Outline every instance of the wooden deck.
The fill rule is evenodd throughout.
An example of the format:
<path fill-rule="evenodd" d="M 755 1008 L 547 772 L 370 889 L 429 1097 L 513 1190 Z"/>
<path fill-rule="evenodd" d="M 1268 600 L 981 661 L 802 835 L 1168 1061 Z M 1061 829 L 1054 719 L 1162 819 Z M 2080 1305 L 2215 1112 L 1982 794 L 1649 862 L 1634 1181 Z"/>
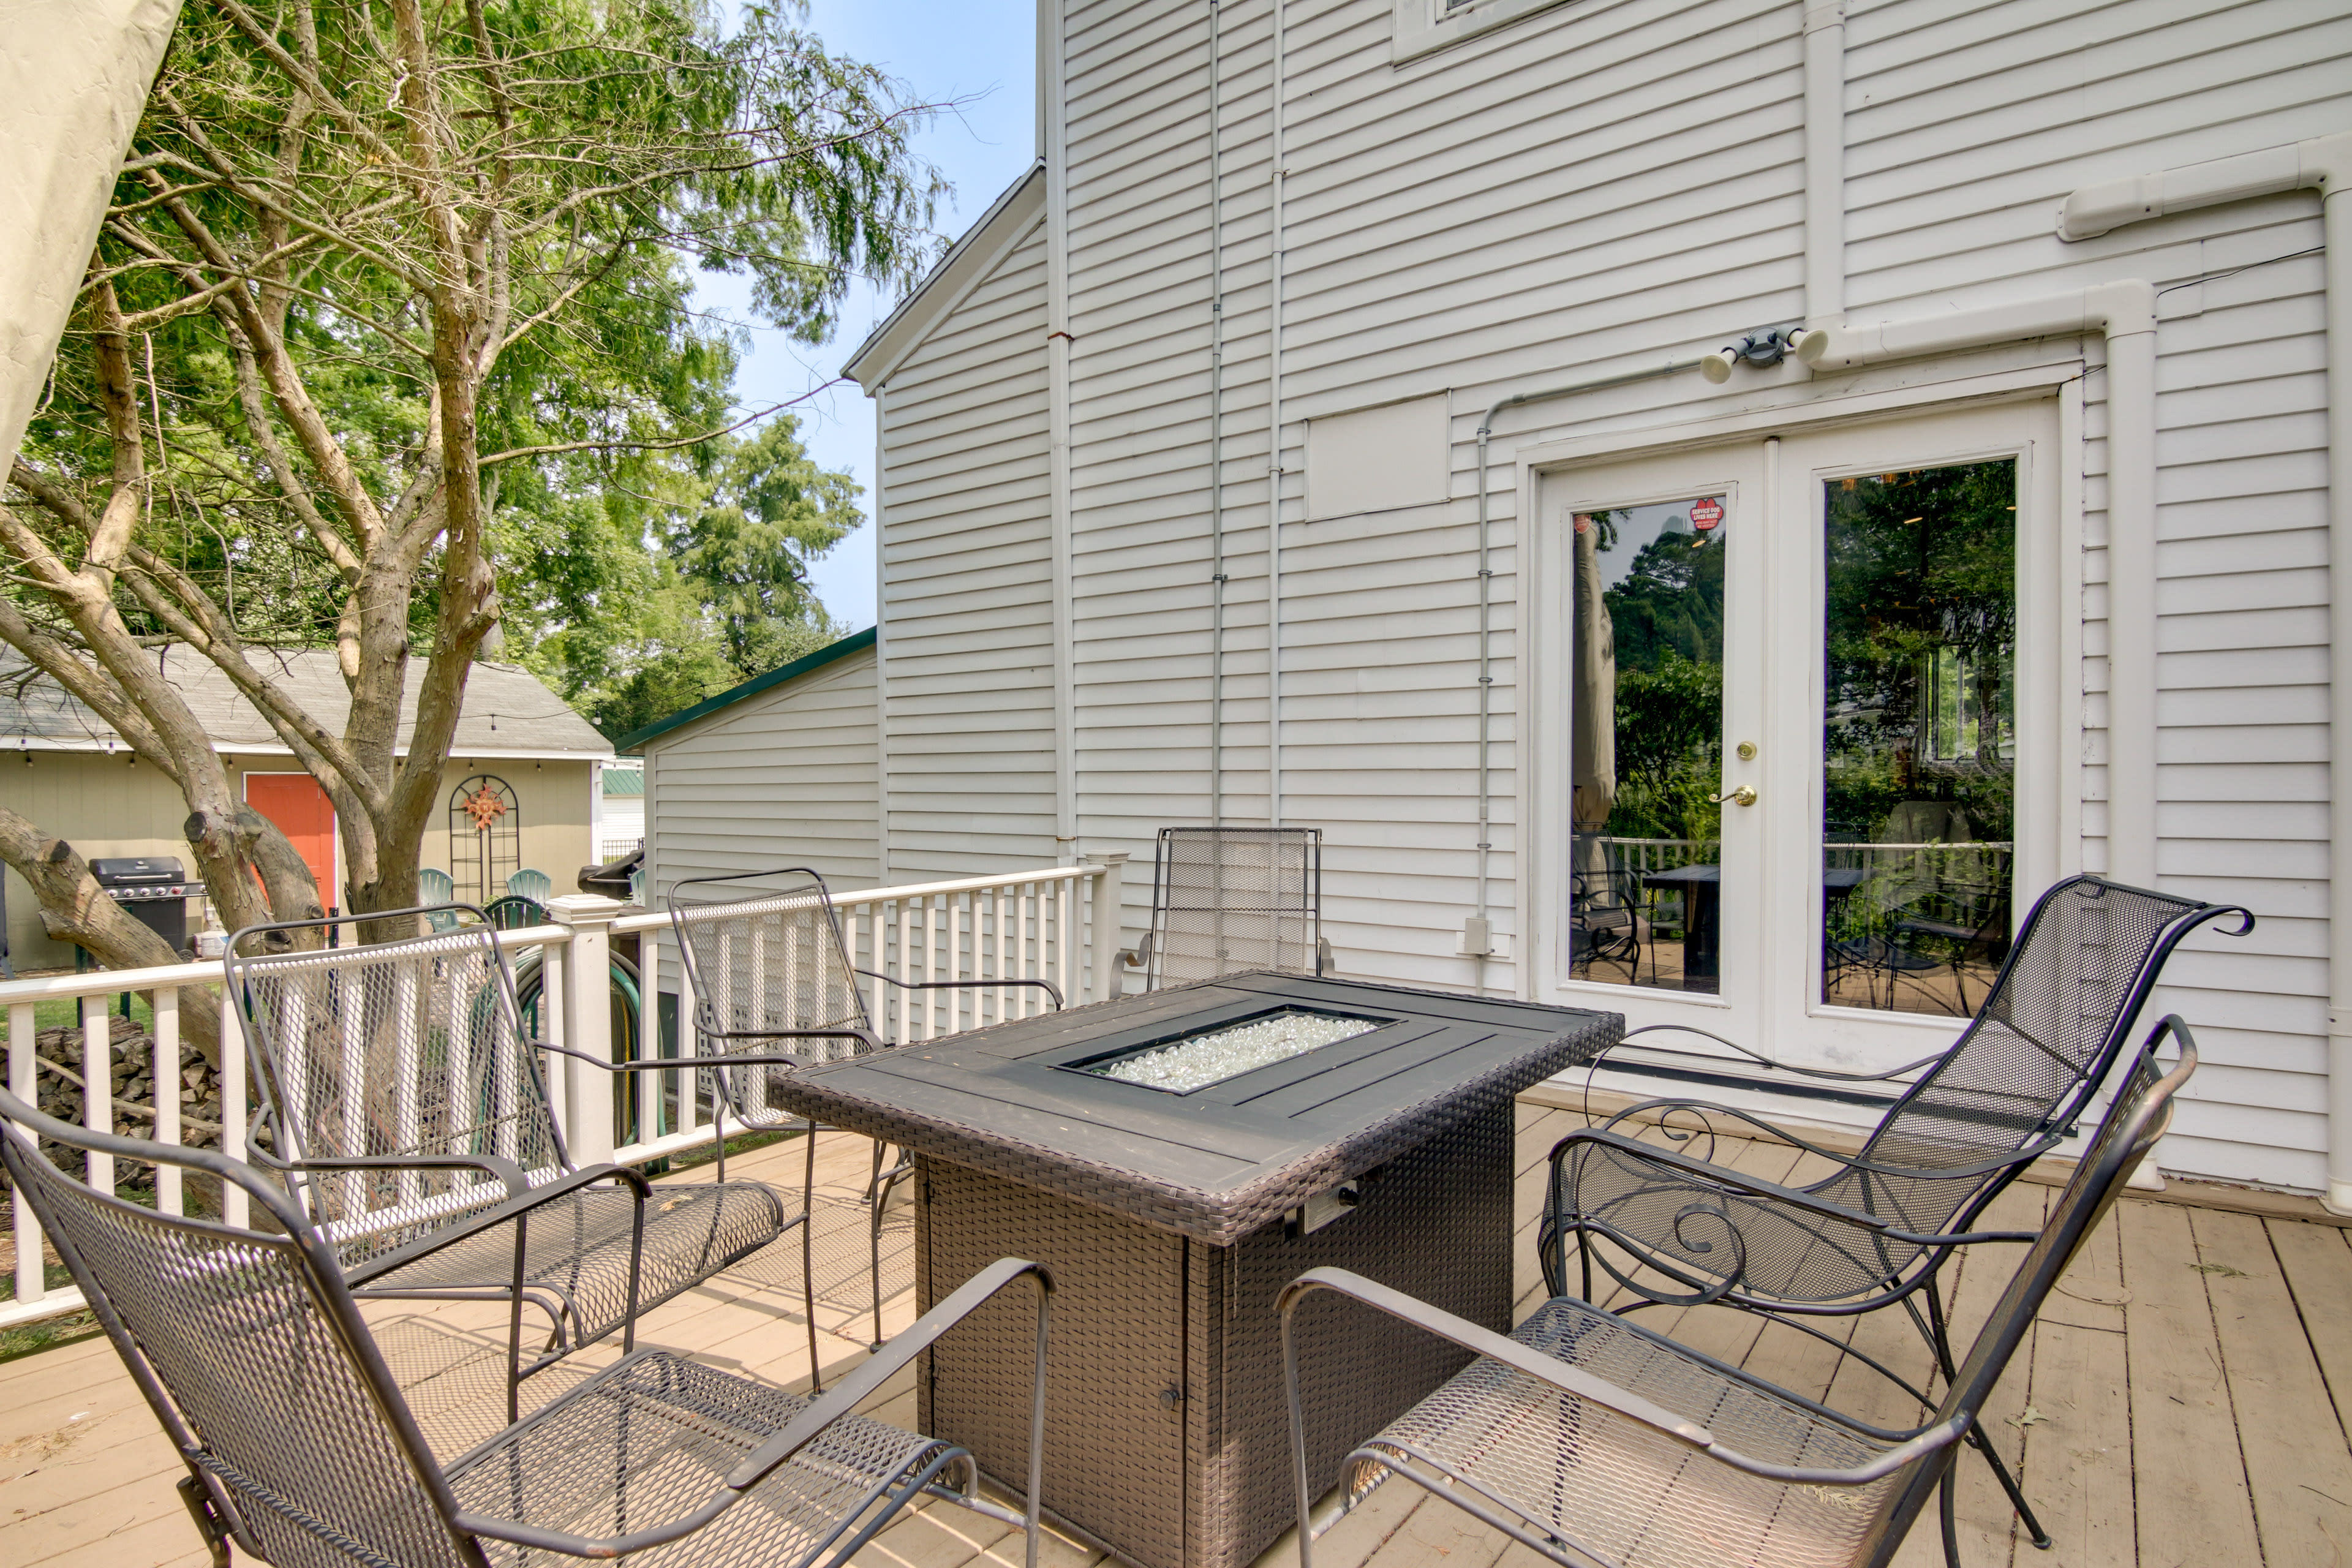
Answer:
<path fill-rule="evenodd" d="M 2046 1556 L 2018 1538 L 1989 1472 L 1971 1459 L 1962 1470 L 1962 1554 L 1969 1567 L 2151 1568 L 2352 1564 L 2352 1459 L 2340 1403 L 2352 1395 L 2352 1245 L 2340 1228 L 2134 1198 L 2121 1204 L 2064 1281 L 2000 1389 L 1989 1420 L 2056 1540 Z M 206 1562 L 173 1489 L 181 1468 L 101 1337 L 0 1364 L 0 1561 L 15 1568 L 129 1568 Z M 793 1384 L 809 1373 L 799 1310 L 798 1242 L 788 1241 L 654 1314 L 642 1336 L 733 1370 Z M 372 1314 L 422 1414 L 446 1444 L 460 1445 L 499 1407 L 496 1325 L 474 1308 L 424 1313 L 403 1308 Z M 1538 1559 L 1412 1487 L 1389 1486 L 1318 1545 L 1322 1568 L 1532 1568 Z M 1643 1319 L 1798 1391 L 1895 1425 L 1913 1419 L 1859 1363 L 1790 1331 L 1717 1310 Z M 819 1321 L 829 1371 L 862 1355 L 866 1323 L 864 1212 L 847 1201 L 866 1174 L 866 1144 L 828 1137 L 820 1171 L 835 1200 L 823 1209 Z M 964 1511 L 937 1506 L 898 1523 L 860 1554 L 866 1568 L 1016 1568 L 1018 1538 Z M 1545 1151 L 1580 1117 L 1523 1105 L 1518 1201 L 1521 1312 L 1538 1299 L 1530 1243 Z M 1971 1333 L 2004 1280 L 2014 1249 L 1987 1250 L 1947 1283 L 1958 1336 Z M 1927 1352 L 1898 1313 L 1862 1321 L 1853 1343 L 1918 1376 Z M 887 1331 L 911 1321 L 910 1242 L 898 1221 L 886 1263 L 899 1291 L 884 1308 Z M 1808 1174 L 1788 1148 L 1737 1143 L 1724 1156 L 1775 1180 Z M 790 1144 L 731 1163 L 730 1172 L 798 1185 L 798 1151 Z M 2035 1225 L 2053 1190 L 2021 1184 L 1993 1215 L 2004 1229 Z M 1898 1562 L 1921 1568 L 1940 1562 L 1931 1521 L 1907 1542 Z M 887 1419 L 912 1421 L 911 1379 L 885 1391 L 874 1408 Z M 1043 1556 L 1055 1568 L 1090 1568 L 1096 1555 L 1057 1538 Z M 1293 1562 L 1287 1540 L 1270 1549 L 1259 1568 Z"/>

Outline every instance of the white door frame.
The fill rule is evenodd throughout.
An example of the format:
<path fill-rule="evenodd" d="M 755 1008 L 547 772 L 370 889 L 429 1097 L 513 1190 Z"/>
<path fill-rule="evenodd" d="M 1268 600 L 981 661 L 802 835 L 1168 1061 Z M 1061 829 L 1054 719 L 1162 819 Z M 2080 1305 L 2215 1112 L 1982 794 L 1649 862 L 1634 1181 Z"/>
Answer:
<path fill-rule="evenodd" d="M 1514 878 L 1521 945 L 1517 990 L 1527 1000 L 1616 1006 L 1626 988 L 1568 982 L 1559 951 L 1569 798 L 1565 714 L 1551 674 L 1568 629 L 1565 551 L 1541 510 L 1544 485 L 1577 468 L 1783 437 L 1812 446 L 1815 435 L 1869 423 L 1920 421 L 2001 404 L 2053 401 L 2057 409 L 2039 428 L 2034 460 L 2019 474 L 2048 523 L 2020 538 L 2020 738 L 2041 754 L 2020 783 L 2017 887 L 2024 897 L 2082 866 L 2082 430 L 2079 360 L 1997 374 L 1729 415 L 1668 426 L 1606 433 L 1529 447 L 1515 454 L 1518 489 L 1515 600 L 1519 633 L 1514 697 L 1522 766 Z M 1866 1037 L 1918 1032 L 1923 1052 L 1953 1037 L 1954 1020 L 1822 1009 L 1815 1001 L 1792 1013 L 1787 993 L 1806 984 L 1768 968 L 1764 984 L 1783 996 L 1751 1012 L 1766 1037 L 1748 1042 L 1769 1052 L 1787 1024 L 1802 1018 L 1806 1039 L 1792 1059 L 1879 1065 Z M 1797 787 L 1818 815 L 1819 761 L 1784 744 L 1764 759 L 1779 800 Z M 1810 463 L 1765 477 L 1774 507 L 1786 510 L 1791 492 L 1807 496 L 1805 532 L 1817 535 Z M 1801 564 L 1805 608 L 1793 621 L 1812 636 L 1820 611 L 1819 540 Z M 1733 1007 L 1726 998 L 1676 997 L 1684 1008 Z M 1964 436 L 1950 444 L 1954 457 L 1974 448 Z M 2029 681 L 2022 672 L 2029 657 L 2042 679 Z M 1693 485 L 1713 482 L 1694 469 Z"/>

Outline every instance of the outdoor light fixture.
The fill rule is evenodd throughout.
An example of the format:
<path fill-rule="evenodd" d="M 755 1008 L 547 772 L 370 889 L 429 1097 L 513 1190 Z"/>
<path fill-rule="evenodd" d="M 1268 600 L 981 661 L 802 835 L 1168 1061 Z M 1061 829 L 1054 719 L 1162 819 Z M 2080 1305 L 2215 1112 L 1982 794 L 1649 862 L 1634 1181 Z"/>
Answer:
<path fill-rule="evenodd" d="M 1698 367 L 1704 379 L 1718 385 L 1727 381 L 1736 364 L 1742 363 L 1761 367 L 1777 364 L 1794 348 L 1804 358 L 1800 342 L 1818 335 L 1798 328 L 1760 329 L 1700 359 Z"/>

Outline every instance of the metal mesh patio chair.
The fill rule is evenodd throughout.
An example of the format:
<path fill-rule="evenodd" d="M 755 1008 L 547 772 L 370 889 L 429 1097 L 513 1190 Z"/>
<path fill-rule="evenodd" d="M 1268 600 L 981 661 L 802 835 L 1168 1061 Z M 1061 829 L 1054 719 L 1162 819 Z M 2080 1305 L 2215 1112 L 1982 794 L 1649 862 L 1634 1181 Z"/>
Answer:
<path fill-rule="evenodd" d="M 226 1568 L 231 1546 L 283 1568 L 464 1568 L 655 1551 L 641 1561 L 681 1567 L 810 1568 L 844 1563 L 912 1501 L 939 1498 L 1026 1530 L 1030 1568 L 1036 1563 L 1050 1278 L 1035 1264 L 1007 1258 L 985 1268 L 821 1399 L 799 1394 L 653 1349 L 634 1352 L 453 1459 L 438 1460 L 345 1282 L 338 1256 L 304 1211 L 251 1167 L 211 1152 L 152 1144 L 60 1123 L 0 1092 L 0 1159 L 31 1205 L 189 1471 L 178 1487 L 215 1564 Z M 965 1449 L 853 1414 L 853 1409 L 980 1305 L 1018 1279 L 1037 1290 L 1027 1506 L 1018 1514 L 979 1495 L 976 1468 Z M 182 1164 L 241 1188 L 282 1235 L 157 1213 L 70 1180 L 37 1152 L 39 1138 L 131 1160 Z M 561 1210 L 562 1194 L 536 1193 L 521 1202 Z"/>
<path fill-rule="evenodd" d="M 1637 984 L 1643 948 L 1651 939 L 1651 921 L 1644 909 L 1644 898 L 1639 873 L 1630 868 L 1586 868 L 1573 873 L 1570 879 L 1570 923 L 1572 949 L 1576 962 L 1625 964 L 1631 983 Z M 1655 956 L 1652 969 L 1656 979 Z"/>
<path fill-rule="evenodd" d="M 1319 828 L 1170 827 L 1160 829 L 1155 863 L 1151 926 L 1127 962 L 1145 970 L 1149 989 L 1259 969 L 1321 975 L 1332 967 L 1330 948 L 1321 930 Z"/>
<path fill-rule="evenodd" d="M 1649 1100 L 1563 1140 L 1552 1150 L 1549 1191 L 1538 1244 L 1549 1289 L 1564 1293 L 1565 1244 L 1575 1238 L 1586 1300 L 1591 1300 L 1594 1263 L 1646 1304 L 1719 1304 L 1768 1314 L 1811 1334 L 1806 1317 L 1856 1315 L 1900 1303 L 1932 1348 L 1947 1380 L 1955 1368 L 1933 1277 L 1989 1204 L 2032 1163 L 2068 1137 L 2125 1048 L 2139 1012 L 2172 950 L 2193 929 L 2228 914 L 2241 917 L 2235 935 L 2252 930 L 2250 912 L 2078 876 L 2052 887 L 2038 902 L 1978 1013 L 1950 1048 L 1883 1076 L 1790 1069 L 1850 1082 L 1917 1072 L 1856 1154 L 1838 1154 L 1743 1111 L 1696 1100 Z M 1761 1182 L 1709 1161 L 1717 1133 L 1746 1127 L 1833 1162 L 1834 1171 L 1800 1190 Z M 2038 1542 L 2047 1539 L 2006 1469 L 1988 1444 L 1980 1447 Z M 1903 1228 L 1856 1224 L 1857 1213 Z"/>
<path fill-rule="evenodd" d="M 773 1098 L 784 1076 L 794 1067 L 851 1057 L 883 1048 L 857 980 L 861 975 L 905 991 L 973 989 L 978 981 L 911 982 L 854 966 L 822 876 L 808 868 L 784 868 L 681 879 L 671 887 L 667 901 L 693 1005 L 696 1053 L 686 1065 L 700 1065 L 716 1081 L 713 1106 L 719 1134 L 719 1175 L 724 1181 L 726 1114 L 746 1128 L 803 1125 Z M 875 1343 L 881 1340 L 880 1238 L 885 1209 L 892 1189 L 913 1171 L 906 1161 L 884 1169 L 885 1145 L 876 1142 L 866 1194 Z M 1041 990 L 1058 1010 L 1064 1001 L 1058 987 L 1045 980 L 990 980 L 986 984 Z M 813 1275 L 814 1262 L 809 1233 L 803 1230 L 803 1276 Z M 813 1213 L 816 1202 L 812 1155 L 803 1210 Z"/>
<path fill-rule="evenodd" d="M 255 1157 L 278 1169 L 362 1296 L 436 1299 L 517 1296 L 509 1396 L 521 1379 L 619 1328 L 633 1344 L 635 1318 L 804 1223 L 762 1183 L 667 1187 L 657 1205 L 644 1177 L 622 1166 L 575 1166 L 550 1107 L 537 1054 L 551 1048 L 521 1030 L 512 978 L 484 911 L 461 905 L 368 916 L 370 922 L 454 917 L 453 929 L 374 944 L 268 952 L 300 932 L 352 921 L 315 921 L 248 928 L 229 941 L 224 963 L 261 1089 Z M 547 1349 L 526 1365 L 520 1346 L 522 1300 L 544 1311 L 551 1323 Z M 609 1071 L 636 1070 L 646 1064 L 616 1064 L 566 1051 Z M 561 1191 L 552 1206 L 535 1194 Z"/>
<path fill-rule="evenodd" d="M 1790 1568 L 1876 1568 L 1890 1562 L 1937 1489 L 1946 1563 L 1958 1568 L 1953 1489 L 1958 1442 L 1976 1433 L 1986 1402 L 2053 1287 L 2168 1122 L 2172 1100 L 2196 1068 L 2194 1039 L 2176 1017 L 2155 1028 L 2095 1140 L 2039 1235 L 2000 1237 L 2032 1244 L 1939 1401 L 1920 1401 L 1930 1420 L 1909 1430 L 1871 1426 L 1648 1331 L 1585 1300 L 1556 1295 L 1507 1338 L 1355 1275 L 1325 1268 L 1302 1274 L 1281 1297 L 1302 1568 L 1311 1568 L 1312 1540 L 1381 1483 L 1402 1475 L 1567 1568 L 1725 1568 L 1733 1563 Z M 1476 1357 L 1462 1373 L 1368 1442 L 1342 1455 L 1345 1435 L 1322 1434 L 1324 1464 L 1314 1465 L 1300 1414 L 1302 1369 L 1292 1331 L 1299 1301 L 1317 1290 L 1337 1292 L 1463 1346 Z M 1853 1209 L 1850 1226 L 1900 1246 L 1947 1239 L 1905 1235 L 1893 1219 Z M 1312 1486 L 1334 1478 L 1342 1483 L 1335 1506 L 1311 1513 Z M 2178 1066 L 2159 1079 L 2153 1052 L 2167 1037 L 2179 1051 Z"/>

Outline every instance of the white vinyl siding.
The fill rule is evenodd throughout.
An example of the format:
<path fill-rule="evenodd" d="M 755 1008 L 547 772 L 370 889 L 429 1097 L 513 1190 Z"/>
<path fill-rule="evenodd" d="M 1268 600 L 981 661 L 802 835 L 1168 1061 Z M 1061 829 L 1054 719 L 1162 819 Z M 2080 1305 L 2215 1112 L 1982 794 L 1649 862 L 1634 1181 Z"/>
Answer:
<path fill-rule="evenodd" d="M 1343 973 L 1409 984 L 1469 985 L 1475 968 L 1454 951 L 1475 877 L 1475 426 L 1496 396 L 1685 356 L 1803 314 L 1802 6 L 1792 0 L 1623 0 L 1549 9 L 1438 53 L 1398 63 L 1392 0 L 1286 0 L 1283 451 L 1267 450 L 1269 0 L 1223 7 L 1226 819 L 1263 822 L 1268 799 L 1267 476 L 1283 469 L 1283 816 L 1326 829 L 1326 924 Z M 2248 941 L 2200 936 L 2177 958 L 2158 1002 L 2198 1026 L 2208 1062 L 2163 1158 L 2179 1170 L 2309 1189 L 2322 1184 L 2326 863 L 2325 405 L 2320 258 L 2317 203 L 2308 192 L 2187 214 L 2067 246 L 2053 233 L 2056 207 L 2075 186 L 2340 131 L 2352 122 L 2352 18 L 2323 0 L 1853 0 L 1847 9 L 1845 298 L 1853 322 L 1915 317 L 2134 277 L 2159 286 L 2158 878 L 2168 889 L 2253 905 L 2263 924 Z M 1207 8 L 1181 0 L 1067 0 L 1073 635 L 1079 849 L 1149 853 L 1157 826 L 1209 820 Z M 883 395 L 893 871 L 932 873 L 1054 859 L 1043 246 L 1034 243 L 940 321 Z M 1494 432 L 1494 919 L 1516 937 L 1517 531 L 1525 452 L 1539 445 L 2082 356 L 2078 487 L 2084 516 L 2083 864 L 2105 867 L 2105 352 L 2095 335 L 1809 382 L 1793 365 L 1710 389 L 1691 375 L 1505 412 Z M 1451 413 L 1451 491 L 1443 503 L 1304 521 L 1304 431 L 1314 417 L 1442 394 Z"/>
<path fill-rule="evenodd" d="M 1044 227 L 1036 225 L 894 371 L 879 400 L 884 448 L 877 509 L 886 521 L 879 554 L 887 739 L 888 880 L 902 883 L 1055 863 L 1055 781 Z"/>
<path fill-rule="evenodd" d="M 767 691 L 757 693 L 646 743 L 646 900 L 653 909 L 679 879 L 782 866 L 808 866 L 819 871 L 836 892 L 878 885 L 874 652 L 862 648 Z"/>

